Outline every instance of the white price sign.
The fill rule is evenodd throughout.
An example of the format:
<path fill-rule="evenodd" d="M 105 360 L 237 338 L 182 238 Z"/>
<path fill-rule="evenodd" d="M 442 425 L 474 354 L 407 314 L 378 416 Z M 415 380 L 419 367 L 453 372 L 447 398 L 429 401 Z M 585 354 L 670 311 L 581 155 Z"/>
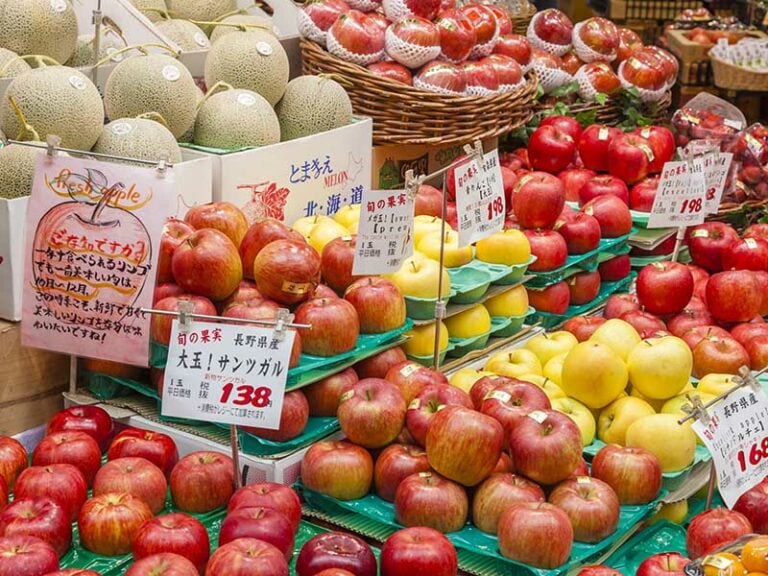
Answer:
<path fill-rule="evenodd" d="M 665 163 L 657 192 L 649 219 L 648 228 L 678 228 L 692 226 L 703 223 L 706 213 L 706 187 L 703 164 L 700 162 L 677 161 Z"/>
<path fill-rule="evenodd" d="M 413 254 L 414 202 L 405 191 L 389 190 L 372 190 L 364 192 L 361 207 L 361 214 L 357 234 L 353 271 L 353 275 L 374 275 L 390 273 L 399 270 L 404 260 Z"/>
<path fill-rule="evenodd" d="M 506 214 L 505 201 L 498 151 L 494 150 L 483 156 L 482 166 L 474 158 L 454 169 L 454 175 L 458 222 L 459 246 L 471 244 L 503 229 Z"/>
<path fill-rule="evenodd" d="M 719 208 L 725 186 L 730 169 L 733 155 L 729 153 L 711 152 L 695 160 L 703 165 L 706 187 L 706 205 L 705 209 L 707 214 L 717 213 Z"/>
<path fill-rule="evenodd" d="M 183 328 L 178 320 L 174 320 L 165 373 L 162 400 L 162 415 L 197 420 L 272 429 L 279 429 L 290 358 L 295 332 L 287 330 L 282 341 L 277 341 L 273 328 L 194 321 L 187 330 Z"/>
<path fill-rule="evenodd" d="M 718 488 L 726 505 L 732 508 L 740 496 L 761 482 L 768 474 L 768 430 L 765 425 L 768 420 L 768 399 L 762 391 L 755 392 L 749 386 L 731 393 L 727 398 L 707 410 L 711 417 L 708 423 L 698 420 L 694 422 L 693 429 L 702 440 L 712 455 L 718 478 Z"/>

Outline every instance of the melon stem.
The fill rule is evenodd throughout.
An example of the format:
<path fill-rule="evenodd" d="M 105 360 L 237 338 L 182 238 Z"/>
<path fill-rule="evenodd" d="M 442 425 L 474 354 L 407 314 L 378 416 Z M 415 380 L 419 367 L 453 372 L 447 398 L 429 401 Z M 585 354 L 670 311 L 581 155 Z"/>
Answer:
<path fill-rule="evenodd" d="M 21 129 L 17 137 L 17 140 L 24 141 L 28 140 L 27 136 L 30 136 L 29 140 L 34 141 L 39 141 L 41 140 L 37 131 L 32 126 L 28 124 L 21 109 L 12 95 L 8 97 L 9 102 L 21 125 Z"/>
<path fill-rule="evenodd" d="M 95 67 L 101 67 L 119 55 L 133 50 L 137 50 L 143 54 L 141 55 L 148 56 L 147 48 L 153 47 L 165 50 L 175 58 L 179 58 L 180 54 L 179 52 L 174 50 L 168 45 L 159 43 L 146 43 L 144 44 L 127 46 L 110 54 L 95 64 Z"/>

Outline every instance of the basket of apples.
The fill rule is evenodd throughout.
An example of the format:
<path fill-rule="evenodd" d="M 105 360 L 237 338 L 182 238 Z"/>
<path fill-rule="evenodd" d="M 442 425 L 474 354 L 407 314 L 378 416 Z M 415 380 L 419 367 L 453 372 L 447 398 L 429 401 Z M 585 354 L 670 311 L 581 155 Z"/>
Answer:
<path fill-rule="evenodd" d="M 300 10 L 299 25 L 304 73 L 330 74 L 346 87 L 356 113 L 374 119 L 374 145 L 421 144 L 458 144 L 508 133 L 524 125 L 531 117 L 538 84 L 536 74 L 529 68 L 531 48 L 526 38 L 512 33 L 512 21 L 506 11 L 492 4 L 468 3 L 458 8 L 453 0 L 311 0 Z"/>

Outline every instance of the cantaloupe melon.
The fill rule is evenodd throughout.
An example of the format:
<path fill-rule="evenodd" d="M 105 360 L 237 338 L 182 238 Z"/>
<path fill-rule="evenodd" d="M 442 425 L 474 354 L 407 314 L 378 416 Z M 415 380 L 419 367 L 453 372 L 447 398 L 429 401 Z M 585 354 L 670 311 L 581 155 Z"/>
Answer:
<path fill-rule="evenodd" d="M 94 55 L 94 35 L 81 35 L 78 39 L 76 51 L 73 55 L 66 63 L 67 66 L 76 67 L 92 66 L 95 60 Z M 111 54 L 116 52 L 128 46 L 121 36 L 110 28 L 105 28 L 100 35 L 101 39 L 99 47 L 99 56 L 98 61 L 102 60 Z M 123 58 L 122 54 L 115 56 L 115 62 L 119 62 Z"/>
<path fill-rule="evenodd" d="M 12 78 L 32 69 L 24 60 L 19 59 L 17 54 L 14 52 L 0 47 L 0 78 Z"/>
<path fill-rule="evenodd" d="M 104 89 L 104 104 L 109 118 L 129 118 L 152 112 L 160 114 L 166 121 L 170 130 L 177 138 L 184 134 L 194 123 L 198 93 L 193 77 L 183 64 L 171 57 L 159 54 L 150 54 L 129 57 L 118 64 L 108 78 Z"/>
<path fill-rule="evenodd" d="M 280 123 L 283 141 L 304 137 L 348 125 L 352 120 L 352 104 L 344 88 L 337 82 L 329 78 L 308 75 L 298 77 L 290 82 L 282 99 L 277 105 L 276 110 Z"/>
<path fill-rule="evenodd" d="M 176 18 L 208 22 L 212 22 L 224 15 L 233 12 L 238 9 L 236 0 L 166 0 L 167 7 L 172 16 Z"/>
<path fill-rule="evenodd" d="M 193 143 L 195 123 L 193 124 L 188 131 L 176 140 L 180 143 Z M 197 86 L 198 97 L 197 98 L 196 111 L 198 110 L 205 96 L 205 94 L 201 88 Z"/>
<path fill-rule="evenodd" d="M 101 136 L 92 150 L 99 153 L 158 162 L 162 160 L 177 163 L 181 161 L 181 151 L 172 133 L 159 122 L 150 119 L 138 118 L 127 118 L 113 121 L 105 126 Z"/>
<path fill-rule="evenodd" d="M 13 199 L 30 195 L 32 187 L 36 161 L 39 149 L 21 145 L 10 144 L 0 149 L 0 198 Z"/>
<path fill-rule="evenodd" d="M 62 146 L 82 150 L 90 150 L 100 135 L 104 121 L 104 110 L 99 92 L 90 79 L 77 70 L 61 66 L 50 66 L 31 70 L 16 77 L 8 87 L 0 105 L 0 127 L 10 139 L 22 136 L 23 125 L 11 104 L 11 97 L 20 109 L 26 122 L 34 129 L 41 140 L 45 141 L 48 135 L 56 135 L 60 137 Z"/>
<path fill-rule="evenodd" d="M 180 47 L 183 52 L 206 50 L 210 48 L 211 42 L 203 30 L 198 26 L 188 20 L 173 19 L 169 20 L 164 20 L 156 23 L 157 30 Z"/>
<path fill-rule="evenodd" d="M 201 146 L 229 150 L 234 150 L 250 147 L 259 147 L 280 142 L 280 126 L 274 111 L 268 101 L 255 92 L 239 89 L 230 89 L 210 96 L 200 107 L 195 125 L 194 143 Z"/>
<path fill-rule="evenodd" d="M 289 79 L 289 63 L 287 55 L 277 38 L 269 32 L 258 30 L 233 32 L 222 37 L 213 44 L 205 63 L 205 82 L 210 87 L 221 81 L 225 82 L 235 88 L 251 90 L 260 94 L 273 106 L 282 98 Z"/>
<path fill-rule="evenodd" d="M 165 0 L 127 0 L 152 22 L 157 22 L 163 19 L 163 13 L 167 11 L 167 8 Z"/>
<path fill-rule="evenodd" d="M 228 34 L 242 29 L 231 25 L 241 24 L 248 28 L 245 30 L 252 29 L 249 27 L 256 27 L 277 34 L 276 30 L 273 23 L 268 17 L 249 14 L 236 14 L 226 17 L 220 21 L 222 25 L 212 26 L 213 30 L 210 37 L 211 43 L 215 42 L 220 38 Z"/>
<path fill-rule="evenodd" d="M 0 7 L 0 46 L 22 55 L 36 54 L 48 56 L 62 63 L 70 59 L 76 48 L 78 35 L 78 23 L 72 3 L 68 0 L 6 0 Z"/>

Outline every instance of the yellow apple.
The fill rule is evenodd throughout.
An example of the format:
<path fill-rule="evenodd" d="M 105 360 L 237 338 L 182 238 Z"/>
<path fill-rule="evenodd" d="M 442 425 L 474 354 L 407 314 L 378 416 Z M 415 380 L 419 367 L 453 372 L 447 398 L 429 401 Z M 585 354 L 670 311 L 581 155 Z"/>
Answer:
<path fill-rule="evenodd" d="M 608 346 L 599 342 L 589 340 L 578 344 L 568 354 L 563 363 L 561 386 L 567 395 L 580 401 L 590 408 L 601 408 L 612 402 L 626 388 L 628 377 L 627 368 L 623 360 Z"/>
<path fill-rule="evenodd" d="M 334 216 L 333 219 L 344 227 L 348 229 L 353 225 L 358 225 L 361 215 L 361 204 L 351 204 L 342 206 Z"/>
<path fill-rule="evenodd" d="M 499 375 L 514 378 L 518 377 L 525 374 L 533 374 L 542 375 L 542 367 L 540 362 L 535 354 L 529 350 L 525 349 L 514 349 L 509 351 L 497 353 L 491 356 L 486 364 L 484 369 Z"/>
<path fill-rule="evenodd" d="M 688 500 L 686 499 L 675 502 L 663 504 L 660 510 L 650 519 L 650 523 L 655 523 L 664 520 L 666 520 L 676 524 L 683 524 L 687 518 L 689 509 L 688 504 Z"/>
<path fill-rule="evenodd" d="M 349 235 L 349 231 L 339 223 L 332 220 L 325 220 L 318 223 L 311 229 L 307 238 L 308 243 L 320 254 L 322 254 L 324 247 L 333 240 L 337 238 Z"/>
<path fill-rule="evenodd" d="M 622 320 L 614 318 L 609 320 L 602 325 L 594 332 L 590 338 L 591 341 L 599 342 L 608 346 L 613 349 L 625 362 L 631 351 L 641 340 L 637 331 L 628 323 Z"/>
<path fill-rule="evenodd" d="M 527 314 L 529 306 L 528 294 L 524 286 L 520 285 L 498 295 L 490 298 L 484 303 L 491 316 L 504 317 L 521 316 Z"/>
<path fill-rule="evenodd" d="M 643 400 L 629 396 L 625 396 L 616 400 L 604 408 L 600 414 L 597 425 L 598 438 L 608 444 L 616 444 L 624 446 L 626 442 L 626 432 L 630 425 L 641 418 L 652 415 L 656 413 L 653 407 Z"/>
<path fill-rule="evenodd" d="M 432 216 L 424 215 L 420 215 L 414 217 L 414 226 L 413 230 L 414 240 L 414 246 L 418 246 L 421 239 L 426 235 L 433 232 L 441 232 L 442 228 L 442 219 Z M 446 223 L 446 230 L 451 230 L 452 228 Z"/>
<path fill-rule="evenodd" d="M 423 357 L 429 356 L 434 353 L 435 339 L 435 323 L 427 325 L 416 326 L 404 335 L 408 338 L 402 346 L 407 355 Z M 441 323 L 440 342 L 440 351 L 445 350 L 448 346 L 448 331 L 444 324 Z"/>
<path fill-rule="evenodd" d="M 568 351 L 557 355 L 549 359 L 543 367 L 543 374 L 559 386 L 562 384 L 562 370 L 565 359 L 568 355 Z"/>
<path fill-rule="evenodd" d="M 439 261 L 440 255 L 441 245 L 444 245 L 444 265 L 449 268 L 454 268 L 462 266 L 470 262 L 473 258 L 473 251 L 471 245 L 463 246 L 459 246 L 459 238 L 458 233 L 447 229 L 444 235 L 439 231 L 431 232 L 423 236 L 417 244 L 417 249 L 431 259 Z"/>
<path fill-rule="evenodd" d="M 630 386 L 629 391 L 629 396 L 637 398 L 643 400 L 653 407 L 657 413 L 661 412 L 661 411 L 666 400 L 651 399 L 647 397 L 642 394 L 635 388 Z"/>
<path fill-rule="evenodd" d="M 685 341 L 674 336 L 663 336 L 665 337 L 647 339 L 637 345 L 630 354 L 627 360 L 627 367 L 632 386 L 645 396 L 652 399 L 668 399 L 680 393 L 690 381 L 693 359 L 692 353 Z"/>
<path fill-rule="evenodd" d="M 396 284 L 404 296 L 426 299 L 436 299 L 438 295 L 438 280 L 440 276 L 440 266 L 436 261 L 420 256 L 406 259 L 400 269 L 389 277 Z M 450 294 L 451 286 L 450 277 L 445 269 L 442 270 L 442 297 L 446 297 Z"/>
<path fill-rule="evenodd" d="M 525 347 L 535 353 L 543 366 L 554 357 L 568 352 L 574 348 L 579 342 L 572 333 L 565 331 L 556 331 L 556 332 L 540 334 L 532 338 L 526 342 Z"/>
<path fill-rule="evenodd" d="M 325 221 L 333 221 L 332 219 L 324 215 L 314 215 L 300 218 L 294 222 L 292 229 L 294 230 L 306 238 L 308 237 L 313 227 L 319 223 Z"/>
<path fill-rule="evenodd" d="M 517 377 L 517 379 L 534 384 L 543 390 L 550 400 L 550 401 L 559 398 L 565 398 L 566 396 L 565 392 L 554 382 L 544 376 L 536 374 L 524 374 Z"/>
<path fill-rule="evenodd" d="M 687 397 L 693 397 L 698 396 L 703 404 L 710 402 L 716 398 L 715 395 L 705 392 L 695 391 L 697 392 L 692 392 L 682 393 L 666 401 L 662 407 L 661 412 L 664 413 L 674 414 L 679 416 L 687 414 L 682 409 L 683 406 L 687 404 L 691 404 L 691 400 Z"/>
<path fill-rule="evenodd" d="M 701 393 L 707 393 L 714 396 L 718 396 L 730 390 L 735 386 L 734 375 L 728 374 L 710 373 L 700 379 L 696 388 L 697 391 Z"/>
<path fill-rule="evenodd" d="M 522 231 L 515 229 L 508 229 L 495 233 L 481 240 L 476 243 L 476 251 L 477 259 L 484 262 L 495 264 L 500 264 L 509 266 L 526 263 L 530 260 L 531 254 L 530 244 L 527 238 Z"/>
<path fill-rule="evenodd" d="M 460 389 L 469 394 L 474 384 L 480 379 L 487 376 L 491 376 L 495 375 L 491 372 L 469 368 L 461 368 L 449 377 L 449 384 Z"/>
<path fill-rule="evenodd" d="M 696 437 L 690 426 L 679 425 L 677 416 L 670 414 L 654 414 L 640 419 L 633 423 L 626 432 L 626 445 L 630 447 L 639 447 L 648 450 L 656 455 L 659 460 L 663 472 L 675 472 L 683 470 L 691 465 L 694 461 L 696 446 Z"/>
<path fill-rule="evenodd" d="M 359 222 L 355 222 L 347 226 L 347 231 L 348 230 L 350 234 L 355 235 L 358 233 L 359 226 Z"/>
<path fill-rule="evenodd" d="M 596 425 L 594 417 L 590 410 L 581 403 L 576 400 L 569 398 L 559 398 L 552 401 L 552 408 L 569 416 L 578 427 L 581 433 L 582 441 L 583 446 L 588 446 L 593 442 L 596 431 Z"/>
<path fill-rule="evenodd" d="M 491 328 L 491 317 L 486 308 L 481 303 L 444 320 L 445 324 L 448 328 L 450 337 L 465 339 L 471 338 L 488 333 Z"/>

